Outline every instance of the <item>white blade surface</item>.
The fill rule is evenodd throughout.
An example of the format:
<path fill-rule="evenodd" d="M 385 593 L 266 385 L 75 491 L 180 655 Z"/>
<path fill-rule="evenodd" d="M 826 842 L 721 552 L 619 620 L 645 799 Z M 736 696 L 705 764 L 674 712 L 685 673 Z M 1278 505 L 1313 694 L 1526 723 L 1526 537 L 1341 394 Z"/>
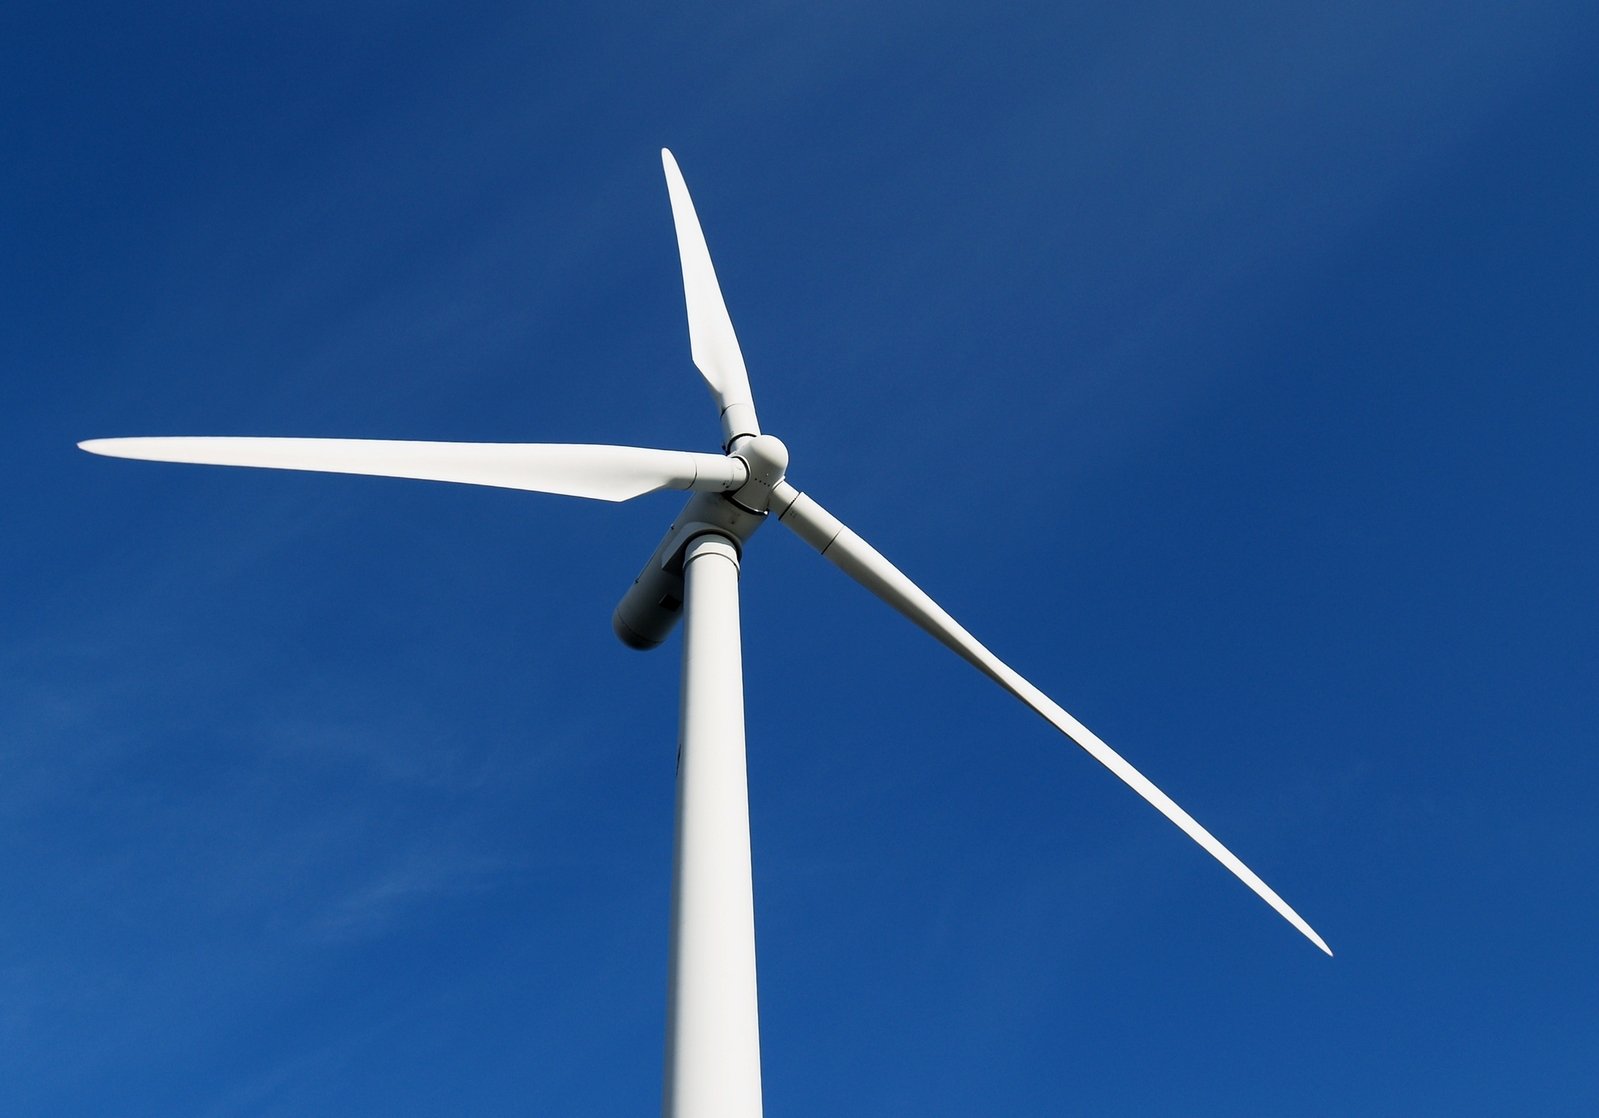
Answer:
<path fill-rule="evenodd" d="M 774 490 L 771 508 L 786 525 L 840 569 L 998 683 L 1064 733 L 1186 833 L 1325 953 L 1333 954 L 1324 941 L 1286 902 L 1191 816 L 1098 737 L 993 654 L 882 555 L 806 495 L 782 481 Z"/>
<path fill-rule="evenodd" d="M 662 156 L 680 254 L 693 361 L 703 375 L 721 411 L 725 440 L 729 441 L 738 434 L 760 435 L 744 360 L 720 290 L 708 248 L 688 189 L 672 153 L 663 147 Z"/>
<path fill-rule="evenodd" d="M 142 437 L 87 440 L 78 445 L 86 451 L 107 456 L 173 462 L 288 469 L 457 482 L 621 502 L 660 489 L 727 491 L 741 486 L 748 474 L 743 462 L 721 455 L 606 445 L 466 443 L 345 439 L 238 437 Z"/>

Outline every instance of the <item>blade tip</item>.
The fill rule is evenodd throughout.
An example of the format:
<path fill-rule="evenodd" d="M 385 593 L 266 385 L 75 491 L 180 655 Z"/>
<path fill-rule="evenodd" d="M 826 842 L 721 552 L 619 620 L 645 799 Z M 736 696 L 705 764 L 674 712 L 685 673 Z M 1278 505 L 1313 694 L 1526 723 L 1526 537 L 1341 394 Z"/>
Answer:
<path fill-rule="evenodd" d="M 1307 938 L 1324 953 L 1329 957 L 1333 957 L 1334 953 L 1321 936 L 1306 924 L 1299 928 Z"/>

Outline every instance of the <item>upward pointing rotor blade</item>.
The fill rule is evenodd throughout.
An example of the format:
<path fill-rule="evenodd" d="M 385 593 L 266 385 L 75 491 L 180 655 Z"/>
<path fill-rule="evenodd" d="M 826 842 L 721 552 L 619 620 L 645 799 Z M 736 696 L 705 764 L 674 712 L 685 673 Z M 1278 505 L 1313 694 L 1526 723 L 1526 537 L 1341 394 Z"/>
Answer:
<path fill-rule="evenodd" d="M 738 435 L 760 435 L 744 360 L 720 290 L 708 248 L 689 191 L 671 151 L 662 148 L 662 156 L 680 254 L 693 361 L 703 375 L 720 409 L 726 446 Z"/>
<path fill-rule="evenodd" d="M 454 482 L 573 496 L 617 502 L 662 489 L 721 492 L 739 488 L 748 477 L 744 462 L 721 455 L 605 445 L 466 443 L 346 439 L 229 437 L 147 437 L 87 440 L 78 445 L 86 451 L 107 456 L 173 462 L 290 469 Z"/>
<path fill-rule="evenodd" d="M 797 534 L 840 569 L 998 683 L 1064 733 L 1186 833 L 1325 953 L 1333 954 L 1321 937 L 1280 897 L 1209 832 L 1109 746 L 1020 675 L 998 659 L 881 554 L 807 496 L 781 481 L 774 489 L 770 509 Z"/>

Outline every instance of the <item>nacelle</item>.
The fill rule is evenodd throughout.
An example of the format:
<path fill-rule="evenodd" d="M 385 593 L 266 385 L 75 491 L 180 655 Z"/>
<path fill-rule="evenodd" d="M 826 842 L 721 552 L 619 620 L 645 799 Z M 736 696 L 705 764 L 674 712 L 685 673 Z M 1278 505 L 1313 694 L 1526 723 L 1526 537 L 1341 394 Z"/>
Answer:
<path fill-rule="evenodd" d="M 613 630 L 628 647 L 645 650 L 657 647 L 668 637 L 682 615 L 684 600 L 683 554 L 689 542 L 699 535 L 714 534 L 730 540 L 742 553 L 742 545 L 764 521 L 774 487 L 784 478 L 789 458 L 786 446 L 773 435 L 737 437 L 729 454 L 744 462 L 749 472 L 745 483 L 733 493 L 703 492 L 692 496 L 613 613 Z"/>
<path fill-rule="evenodd" d="M 626 646 L 641 650 L 653 649 L 665 641 L 682 616 L 684 593 L 683 555 L 689 542 L 700 535 L 713 534 L 727 538 L 740 548 L 765 519 L 765 512 L 754 513 L 734 503 L 727 494 L 694 494 L 673 523 L 628 591 L 624 594 L 613 615 L 613 630 Z"/>

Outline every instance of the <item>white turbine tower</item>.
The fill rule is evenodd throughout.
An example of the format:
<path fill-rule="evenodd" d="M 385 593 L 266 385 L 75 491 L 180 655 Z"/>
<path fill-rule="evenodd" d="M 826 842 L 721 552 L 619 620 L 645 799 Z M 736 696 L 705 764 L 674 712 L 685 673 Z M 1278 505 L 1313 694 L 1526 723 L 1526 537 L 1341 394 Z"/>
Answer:
<path fill-rule="evenodd" d="M 1046 719 L 1168 818 L 1323 951 L 1332 954 L 1322 938 L 1253 871 L 1108 745 L 982 645 L 882 555 L 787 480 L 788 451 L 780 440 L 760 430 L 744 363 L 690 195 L 671 152 L 662 153 L 680 253 L 693 357 L 719 407 L 724 454 L 573 444 L 485 444 L 332 439 L 201 437 L 98 439 L 79 444 L 95 454 L 151 460 L 292 469 L 449 481 L 617 501 L 668 488 L 694 493 L 614 612 L 613 627 L 622 641 L 641 650 L 662 644 L 681 616 L 685 629 L 664 1098 L 667 1118 L 750 1118 L 761 1113 L 761 1100 L 738 595 L 739 567 L 744 546 L 759 525 L 774 517 L 850 576 Z"/>

